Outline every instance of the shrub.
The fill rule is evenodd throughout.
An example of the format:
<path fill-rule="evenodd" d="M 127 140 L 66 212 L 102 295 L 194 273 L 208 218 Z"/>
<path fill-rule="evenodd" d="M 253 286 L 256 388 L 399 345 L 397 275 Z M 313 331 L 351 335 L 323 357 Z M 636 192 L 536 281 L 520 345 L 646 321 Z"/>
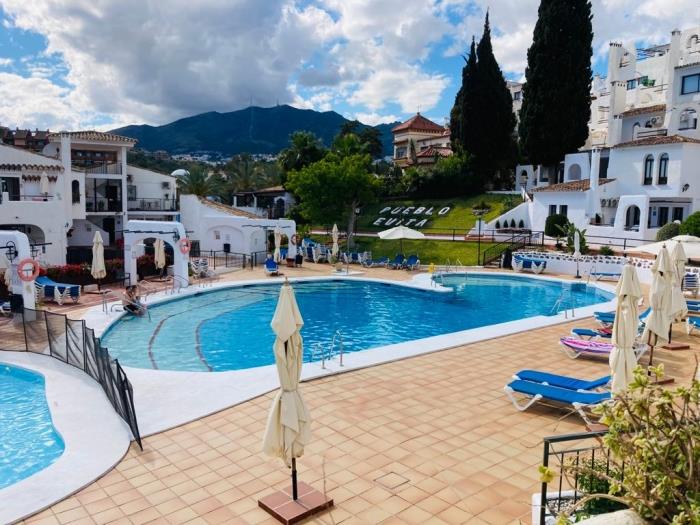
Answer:
<path fill-rule="evenodd" d="M 502 228 L 501 227 L 501 224 L 499 220 L 497 220 L 495 224 L 495 228 L 498 229 Z"/>
<path fill-rule="evenodd" d="M 681 225 L 675 222 L 671 222 L 666 224 L 660 228 L 656 235 L 656 241 L 664 241 L 672 238 L 680 234 L 681 230 Z"/>
<path fill-rule="evenodd" d="M 42 275 L 46 275 L 51 279 L 58 282 L 83 285 L 97 283 L 91 274 L 91 266 L 88 262 L 80 264 L 70 264 L 59 266 L 51 266 L 42 271 Z M 101 281 L 108 282 L 114 280 L 116 273 L 123 268 L 123 259 L 109 259 L 105 261 L 106 277 Z"/>
<path fill-rule="evenodd" d="M 580 251 L 581 255 L 587 253 L 588 251 L 585 235 L 586 230 L 581 230 L 577 229 L 573 223 L 567 223 L 566 227 L 560 227 L 560 235 L 562 235 L 566 238 L 566 242 L 567 248 L 571 253 L 575 253 L 575 248 L 574 244 L 575 234 L 578 230 L 579 235 Z"/>
<path fill-rule="evenodd" d="M 689 385 L 667 390 L 654 382 L 643 367 L 636 366 L 634 377 L 627 390 L 614 396 L 612 402 L 602 404 L 593 410 L 601 416 L 601 423 L 608 425 L 609 430 L 602 440 L 604 451 L 610 453 L 611 471 L 607 473 L 594 468 L 566 465 L 562 469 L 563 473 L 596 477 L 607 483 L 607 493 L 590 494 L 575 505 L 579 509 L 594 499 L 603 498 L 619 502 L 630 507 L 643 518 L 653 523 L 680 525 L 697 524 L 700 513 L 700 471 L 697 467 L 700 461 L 700 382 L 697 378 L 697 370 Z M 653 375 L 663 378 L 663 365 L 650 369 Z M 576 508 L 566 511 L 569 516 Z M 606 490 L 604 486 L 593 490 Z M 565 514 L 559 521 L 567 519 Z"/>
<path fill-rule="evenodd" d="M 518 227 L 522 229 L 523 228 L 525 227 L 524 220 L 521 219 L 518 224 Z"/>
<path fill-rule="evenodd" d="M 517 227 L 516 226 L 516 224 L 514 220 L 514 219 L 511 219 L 510 223 L 510 227 L 513 228 Z"/>
<path fill-rule="evenodd" d="M 600 247 L 599 252 L 600 255 L 609 256 L 615 255 L 613 250 L 610 246 L 605 245 Z"/>
<path fill-rule="evenodd" d="M 700 212 L 695 212 L 688 217 L 680 226 L 680 233 L 683 234 L 696 236 L 700 236 Z"/>
<path fill-rule="evenodd" d="M 546 236 L 552 237 L 558 240 L 562 235 L 561 228 L 566 228 L 569 223 L 568 218 L 564 215 L 559 214 L 550 215 L 546 220 L 544 232 Z"/>

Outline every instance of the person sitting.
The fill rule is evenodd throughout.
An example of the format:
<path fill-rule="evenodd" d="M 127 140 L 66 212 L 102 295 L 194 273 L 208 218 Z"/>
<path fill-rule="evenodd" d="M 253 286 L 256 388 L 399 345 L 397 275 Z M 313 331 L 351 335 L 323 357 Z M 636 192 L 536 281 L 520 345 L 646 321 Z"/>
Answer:
<path fill-rule="evenodd" d="M 146 310 L 146 306 L 140 301 L 140 297 L 138 294 L 138 287 L 135 285 L 131 285 L 126 288 L 122 301 L 122 303 L 124 310 L 138 316 L 140 316 L 144 314 Z"/>

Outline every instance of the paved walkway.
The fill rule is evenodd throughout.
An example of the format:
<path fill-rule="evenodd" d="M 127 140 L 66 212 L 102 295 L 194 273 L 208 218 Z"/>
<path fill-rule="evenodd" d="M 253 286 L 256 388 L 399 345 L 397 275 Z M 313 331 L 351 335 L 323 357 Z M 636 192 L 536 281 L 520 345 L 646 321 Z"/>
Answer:
<path fill-rule="evenodd" d="M 591 378 L 608 372 L 606 361 L 567 358 L 558 348 L 557 338 L 575 326 L 592 326 L 590 319 L 496 339 L 305 383 L 301 387 L 313 417 L 313 442 L 299 462 L 300 479 L 334 497 L 335 509 L 310 523 L 335 524 L 488 524 L 530 523 L 531 494 L 539 491 L 537 467 L 541 462 L 543 436 L 583 431 L 581 419 L 552 409 L 534 408 L 524 413 L 516 412 L 501 390 L 512 373 L 522 368 L 538 368 Z M 143 453 L 134 446 L 115 469 L 77 494 L 26 521 L 32 524 L 101 524 L 182 523 L 277 524 L 257 506 L 257 499 L 287 484 L 289 471 L 279 462 L 261 454 L 261 440 L 271 399 L 269 394 L 161 434 L 145 438 Z M 692 373 L 700 339 L 686 336 L 678 326 L 673 334 L 678 341 L 691 341 L 692 349 L 684 352 L 656 351 L 655 356 L 675 378 L 687 380 Z M 399 278 L 408 273 L 381 271 Z M 238 272 L 233 279 L 254 274 Z"/>

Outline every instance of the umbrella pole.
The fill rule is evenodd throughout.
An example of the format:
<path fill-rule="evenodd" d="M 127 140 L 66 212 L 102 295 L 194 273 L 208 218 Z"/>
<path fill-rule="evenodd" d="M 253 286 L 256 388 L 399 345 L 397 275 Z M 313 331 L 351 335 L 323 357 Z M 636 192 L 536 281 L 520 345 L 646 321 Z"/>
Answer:
<path fill-rule="evenodd" d="M 292 494 L 293 500 L 298 500 L 297 475 L 296 462 L 296 458 L 292 458 Z"/>

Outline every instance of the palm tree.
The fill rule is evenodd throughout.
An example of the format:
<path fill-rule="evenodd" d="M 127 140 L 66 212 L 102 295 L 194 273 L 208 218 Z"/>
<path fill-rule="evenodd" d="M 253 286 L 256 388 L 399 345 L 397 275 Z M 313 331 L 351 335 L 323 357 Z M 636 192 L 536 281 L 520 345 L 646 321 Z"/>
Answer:
<path fill-rule="evenodd" d="M 358 136 L 353 133 L 349 133 L 344 135 L 338 135 L 335 139 L 332 146 L 332 151 L 342 158 L 357 154 L 362 154 L 366 153 L 366 145 L 362 142 Z"/>
<path fill-rule="evenodd" d="M 215 181 L 200 167 L 194 167 L 184 175 L 178 178 L 177 181 L 178 188 L 181 194 L 190 194 L 202 197 L 206 197 L 215 193 L 216 193 Z"/>
<path fill-rule="evenodd" d="M 290 137 L 290 146 L 279 153 L 278 161 L 284 174 L 294 170 L 299 170 L 304 167 L 323 158 L 326 152 L 323 145 L 318 137 L 312 133 L 307 131 L 296 131 Z"/>

